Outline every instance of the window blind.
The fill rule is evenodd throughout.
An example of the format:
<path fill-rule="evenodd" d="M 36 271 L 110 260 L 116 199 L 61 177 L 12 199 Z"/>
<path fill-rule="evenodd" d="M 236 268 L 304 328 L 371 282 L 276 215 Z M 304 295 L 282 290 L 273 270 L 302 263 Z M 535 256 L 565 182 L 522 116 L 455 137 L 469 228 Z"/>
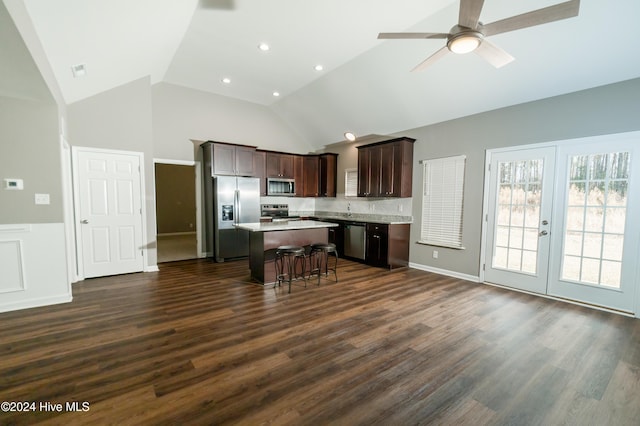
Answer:
<path fill-rule="evenodd" d="M 357 168 L 351 169 L 345 169 L 345 196 L 350 196 L 357 197 L 357 187 L 358 177 Z"/>
<path fill-rule="evenodd" d="M 456 156 L 443 158 L 426 160 L 421 161 L 424 169 L 423 178 L 423 195 L 421 232 L 420 243 L 455 248 L 463 248 L 462 241 L 462 221 L 464 180 L 466 156 Z"/>

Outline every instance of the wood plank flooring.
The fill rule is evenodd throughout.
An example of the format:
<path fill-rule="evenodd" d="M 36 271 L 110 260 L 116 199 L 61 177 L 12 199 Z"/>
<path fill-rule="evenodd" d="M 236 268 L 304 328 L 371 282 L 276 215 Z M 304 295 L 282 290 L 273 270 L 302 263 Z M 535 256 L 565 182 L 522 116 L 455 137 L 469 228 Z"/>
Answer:
<path fill-rule="evenodd" d="M 291 291 L 251 284 L 246 260 L 216 264 L 205 259 L 161 264 L 159 272 L 90 279 L 74 285 L 73 303 L 0 314 L 0 401 L 89 402 L 88 411 L 54 412 L 37 411 L 0 413 L 0 424 L 209 424 L 360 425 L 458 424 L 479 425 L 640 425 L 640 321 L 630 318 L 406 268 L 389 271 L 340 260 L 339 281 L 310 282 L 307 289 L 297 283 Z"/>

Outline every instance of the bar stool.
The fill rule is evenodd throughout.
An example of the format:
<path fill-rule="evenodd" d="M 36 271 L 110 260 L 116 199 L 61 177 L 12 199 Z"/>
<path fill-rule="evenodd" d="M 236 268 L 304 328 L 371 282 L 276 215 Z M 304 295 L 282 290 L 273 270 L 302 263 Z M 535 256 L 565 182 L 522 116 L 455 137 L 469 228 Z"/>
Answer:
<path fill-rule="evenodd" d="M 318 275 L 318 284 L 319 286 L 322 272 L 328 279 L 329 271 L 333 272 L 336 282 L 338 282 L 337 272 L 338 254 L 335 244 L 331 243 L 316 243 L 311 245 L 311 249 L 309 257 L 310 259 L 310 270 L 309 277 L 315 273 Z M 334 258 L 333 264 L 330 268 L 330 257 Z M 333 253 L 333 257 L 329 255 Z"/>
<path fill-rule="evenodd" d="M 275 261 L 276 275 L 276 279 L 277 281 L 275 285 L 280 286 L 283 281 L 288 280 L 288 292 L 291 293 L 291 285 L 292 279 L 302 278 L 305 282 L 305 288 L 306 286 L 306 279 L 305 275 L 306 269 L 306 256 L 304 247 L 298 246 L 287 245 L 285 246 L 279 246 L 276 251 Z M 297 273 L 300 268 L 301 273 Z"/>

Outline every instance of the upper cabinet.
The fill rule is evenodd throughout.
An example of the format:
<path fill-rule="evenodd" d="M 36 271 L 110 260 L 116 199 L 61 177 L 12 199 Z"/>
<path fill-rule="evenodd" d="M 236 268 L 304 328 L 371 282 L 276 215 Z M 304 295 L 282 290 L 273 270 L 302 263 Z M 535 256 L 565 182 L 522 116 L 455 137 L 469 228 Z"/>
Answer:
<path fill-rule="evenodd" d="M 303 179 L 301 183 L 296 180 L 298 188 L 302 188 L 302 192 L 300 195 L 304 197 L 319 197 L 319 157 L 314 155 L 303 156 Z"/>
<path fill-rule="evenodd" d="M 358 197 L 412 197 L 412 189 L 413 145 L 416 139 L 403 137 L 358 147 Z"/>
<path fill-rule="evenodd" d="M 255 172 L 254 176 L 260 179 L 260 196 L 267 196 L 266 171 L 266 151 L 256 150 L 254 153 L 254 166 Z"/>
<path fill-rule="evenodd" d="M 255 175 L 254 153 L 256 152 L 256 147 L 216 142 L 211 142 L 203 143 L 204 155 L 208 157 L 204 160 L 211 163 L 211 175 L 253 176 Z"/>
<path fill-rule="evenodd" d="M 336 197 L 337 179 L 337 154 L 331 153 L 316 155 L 308 155 L 303 157 L 304 168 L 302 186 L 302 196 L 307 197 Z M 298 188 L 300 188 L 300 184 L 296 178 Z"/>
<path fill-rule="evenodd" d="M 331 153 L 319 154 L 319 163 L 320 167 L 319 172 L 319 192 L 321 197 L 336 197 L 337 181 L 337 158 L 338 154 Z"/>
<path fill-rule="evenodd" d="M 290 154 L 259 149 L 255 147 L 221 142 L 208 141 L 202 144 L 203 154 L 206 173 L 212 176 L 219 175 L 246 176 L 260 178 L 260 196 L 267 196 L 267 178 L 295 179 L 297 197 L 335 197 L 337 184 L 337 154 L 329 153 L 314 155 L 306 155 Z"/>
<path fill-rule="evenodd" d="M 270 152 L 266 151 L 266 173 L 267 177 L 279 177 L 291 179 L 294 179 L 294 154 L 287 154 L 276 152 Z"/>

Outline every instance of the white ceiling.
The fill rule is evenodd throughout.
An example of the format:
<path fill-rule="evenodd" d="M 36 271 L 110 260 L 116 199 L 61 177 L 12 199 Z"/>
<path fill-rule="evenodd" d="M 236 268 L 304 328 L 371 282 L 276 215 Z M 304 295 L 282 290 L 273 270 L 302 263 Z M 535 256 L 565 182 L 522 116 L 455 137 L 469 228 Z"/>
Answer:
<path fill-rule="evenodd" d="M 418 31 L 446 32 L 457 22 L 458 4 L 456 0 L 55 0 L 2 0 L 7 4 L 23 1 L 30 23 L 15 21 L 22 34 L 32 25 L 67 104 L 148 75 L 153 83 L 166 82 L 269 106 L 313 145 L 337 142 L 346 129 L 362 134 L 394 132 L 509 105 L 632 78 L 640 77 L 640 49 L 634 33 L 640 13 L 639 0 L 583 0 L 579 17 L 495 36 L 490 39 L 517 59 L 498 71 L 475 55 L 449 55 L 422 73 L 409 73 L 410 69 L 445 44 L 443 40 L 376 40 L 377 32 Z M 486 23 L 561 2 L 558 0 L 486 0 L 480 20 Z M 89 75 L 74 80 L 71 65 L 85 63 Z M 270 44 L 271 50 L 263 53 L 257 47 L 262 41 Z M 314 70 L 316 63 L 325 66 L 321 73 Z M 231 84 L 221 84 L 222 77 L 230 77 Z M 279 98 L 272 97 L 273 90 L 282 93 Z"/>

